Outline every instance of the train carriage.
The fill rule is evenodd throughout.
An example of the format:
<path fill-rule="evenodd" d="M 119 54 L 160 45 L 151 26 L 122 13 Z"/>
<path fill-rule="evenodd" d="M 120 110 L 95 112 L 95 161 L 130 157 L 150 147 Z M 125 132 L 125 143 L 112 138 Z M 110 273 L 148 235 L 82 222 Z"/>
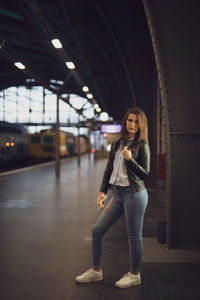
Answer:
<path fill-rule="evenodd" d="M 55 159 L 56 153 L 56 134 L 55 130 L 46 130 L 39 133 L 28 134 L 28 152 L 29 156 L 34 157 L 39 159 L 44 158 Z M 74 148 L 75 148 L 74 144 L 75 142 L 74 135 L 71 133 L 60 130 L 59 135 L 59 143 L 60 143 L 59 147 L 60 157 L 66 157 L 74 155 Z"/>
<path fill-rule="evenodd" d="M 0 170 L 3 171 L 12 168 L 16 168 L 40 162 L 43 162 L 51 159 L 55 159 L 56 153 L 56 134 L 55 129 L 43 130 L 41 132 L 30 134 L 26 131 L 24 127 L 17 124 L 12 124 L 5 122 L 0 122 Z M 72 133 L 61 130 L 59 132 L 59 152 L 61 158 L 74 156 L 78 154 L 78 137 L 74 136 Z M 80 136 L 80 152 L 81 154 L 85 153 L 89 151 L 89 143 L 88 138 L 84 136 Z"/>
<path fill-rule="evenodd" d="M 22 126 L 5 122 L 0 122 L 0 168 L 3 169 L 20 163 L 27 159 L 27 135 L 26 131 Z"/>

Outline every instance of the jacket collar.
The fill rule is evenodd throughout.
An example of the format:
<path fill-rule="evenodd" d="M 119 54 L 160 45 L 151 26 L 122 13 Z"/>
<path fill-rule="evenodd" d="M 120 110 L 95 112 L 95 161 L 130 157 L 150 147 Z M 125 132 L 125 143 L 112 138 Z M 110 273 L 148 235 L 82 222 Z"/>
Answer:
<path fill-rule="evenodd" d="M 118 149 L 120 145 L 123 140 L 121 136 L 118 140 L 116 140 L 114 149 L 117 150 Z M 132 148 L 133 144 L 134 146 L 135 138 L 131 139 L 130 140 L 129 138 L 128 143 L 129 148 Z"/>

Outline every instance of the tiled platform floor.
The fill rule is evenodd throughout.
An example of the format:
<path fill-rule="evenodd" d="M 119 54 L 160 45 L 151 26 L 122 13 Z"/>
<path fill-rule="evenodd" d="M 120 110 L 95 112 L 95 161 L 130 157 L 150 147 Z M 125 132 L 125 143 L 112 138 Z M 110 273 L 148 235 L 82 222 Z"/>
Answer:
<path fill-rule="evenodd" d="M 157 262 L 150 256 L 146 250 L 141 268 L 142 278 L 142 285 L 128 289 L 122 290 L 115 288 L 114 283 L 129 269 L 128 250 L 125 226 L 123 218 L 114 226 L 106 236 L 103 261 L 104 278 L 102 282 L 83 285 L 75 284 L 74 277 L 91 266 L 91 228 L 100 213 L 97 209 L 96 198 L 106 162 L 105 160 L 94 161 L 86 156 L 82 158 L 80 170 L 75 159 L 70 159 L 61 164 L 61 178 L 56 180 L 54 173 L 54 168 L 51 164 L 44 167 L 38 167 L 24 172 L 0 177 L 0 300 L 73 300 L 138 299 L 151 300 L 156 299 L 163 300 L 167 299 L 195 300 L 200 299 L 200 263 L 196 258 L 193 263 L 184 261 L 184 255 L 173 254 L 181 259 L 176 262 L 164 262 L 159 258 Z M 156 235 L 158 220 L 165 217 L 166 203 L 164 191 L 158 191 L 149 189 L 149 203 L 144 226 L 144 243 L 148 249 L 148 238 L 157 243 L 152 237 Z"/>

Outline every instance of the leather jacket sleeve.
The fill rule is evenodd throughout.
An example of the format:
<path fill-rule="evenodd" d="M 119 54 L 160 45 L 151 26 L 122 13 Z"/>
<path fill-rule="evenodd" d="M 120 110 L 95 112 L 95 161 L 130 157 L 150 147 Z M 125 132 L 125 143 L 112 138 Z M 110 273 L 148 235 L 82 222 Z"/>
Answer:
<path fill-rule="evenodd" d="M 126 161 L 126 164 L 127 168 L 142 180 L 143 180 L 149 175 L 150 171 L 150 150 L 149 145 L 144 142 L 141 142 L 138 151 L 138 160 L 136 161 L 133 156 L 130 160 Z"/>
<path fill-rule="evenodd" d="M 100 188 L 100 192 L 102 192 L 107 193 L 109 186 L 109 181 L 112 173 L 113 167 L 113 155 L 114 143 L 112 143 L 108 161 L 106 168 L 104 172 L 102 183 Z"/>

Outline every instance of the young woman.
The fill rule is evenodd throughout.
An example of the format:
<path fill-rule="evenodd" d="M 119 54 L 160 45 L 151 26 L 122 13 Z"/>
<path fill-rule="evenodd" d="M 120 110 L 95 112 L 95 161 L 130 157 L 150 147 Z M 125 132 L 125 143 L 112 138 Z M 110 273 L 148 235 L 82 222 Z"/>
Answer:
<path fill-rule="evenodd" d="M 125 115 L 122 123 L 121 138 L 112 143 L 111 149 L 107 166 L 103 178 L 97 202 L 100 208 L 104 208 L 104 201 L 107 190 L 111 187 L 114 195 L 105 208 L 94 226 L 92 231 L 93 237 L 92 243 L 93 265 L 91 269 L 76 277 L 76 281 L 80 283 L 85 283 L 103 280 L 103 275 L 102 270 L 100 265 L 101 261 L 103 246 L 103 236 L 120 217 L 124 214 L 126 219 L 128 240 L 129 240 L 130 266 L 130 271 L 114 284 L 120 288 L 127 288 L 141 283 L 141 278 L 139 270 L 143 251 L 142 237 L 143 219 L 148 200 L 148 195 L 144 183 L 144 179 L 149 175 L 150 169 L 150 151 L 148 141 L 148 132 L 147 119 L 143 110 L 138 107 L 131 107 Z"/>

